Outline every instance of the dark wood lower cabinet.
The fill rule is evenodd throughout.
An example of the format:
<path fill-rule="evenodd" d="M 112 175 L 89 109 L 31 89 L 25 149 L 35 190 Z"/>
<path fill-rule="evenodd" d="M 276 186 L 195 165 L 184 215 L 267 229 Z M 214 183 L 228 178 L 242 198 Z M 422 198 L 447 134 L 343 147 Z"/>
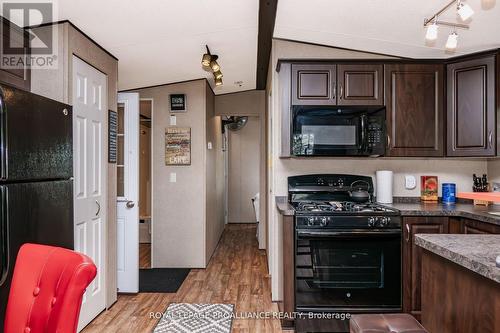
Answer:
<path fill-rule="evenodd" d="M 422 249 L 414 243 L 414 234 L 430 233 L 435 234 L 448 233 L 448 217 L 405 217 L 403 220 L 403 294 L 403 311 L 411 314 L 420 321 L 421 309 L 421 289 L 422 284 L 421 275 L 422 277 L 421 265 Z"/>
<path fill-rule="evenodd" d="M 285 313 L 292 314 L 295 310 L 295 279 L 294 281 L 295 273 L 295 256 L 294 251 L 295 247 L 294 240 L 295 229 L 294 216 L 283 216 L 283 294 L 283 301 L 279 303 L 279 310 Z M 283 328 L 293 328 L 294 324 L 293 319 L 284 318 L 280 321 Z"/>
<path fill-rule="evenodd" d="M 428 251 L 423 250 L 422 257 L 422 283 L 425 287 L 422 291 L 422 323 L 429 332 L 436 333 L 495 333 L 500 332 L 500 284 L 495 282 Z"/>
<path fill-rule="evenodd" d="M 462 234 L 500 234 L 500 226 L 466 218 L 454 217 L 450 218 L 446 217 L 403 217 L 403 224 L 403 311 L 411 314 L 421 322 L 422 302 L 422 296 L 424 289 L 428 288 L 428 282 L 423 280 L 422 276 L 427 273 L 426 267 L 422 266 L 422 258 L 424 250 L 415 244 L 414 239 L 415 234 L 422 234 L 426 233 L 439 234 L 443 233 Z M 467 305 L 474 308 L 475 302 Z M 434 331 L 430 332 L 444 332 L 439 330 Z M 445 304 L 436 304 L 436 306 L 441 306 Z"/>

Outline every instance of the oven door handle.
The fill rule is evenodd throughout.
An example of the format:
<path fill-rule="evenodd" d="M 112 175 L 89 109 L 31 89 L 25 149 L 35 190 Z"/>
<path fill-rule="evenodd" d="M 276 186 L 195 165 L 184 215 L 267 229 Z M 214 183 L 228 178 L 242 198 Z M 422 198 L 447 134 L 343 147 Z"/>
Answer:
<path fill-rule="evenodd" d="M 368 231 L 364 230 L 337 231 L 303 231 L 301 230 L 297 231 L 297 237 L 337 237 L 348 236 L 346 237 L 353 236 L 383 236 L 392 235 L 397 236 L 397 235 L 401 236 L 403 232 L 399 229 L 382 229 L 378 230 L 372 230 Z"/>

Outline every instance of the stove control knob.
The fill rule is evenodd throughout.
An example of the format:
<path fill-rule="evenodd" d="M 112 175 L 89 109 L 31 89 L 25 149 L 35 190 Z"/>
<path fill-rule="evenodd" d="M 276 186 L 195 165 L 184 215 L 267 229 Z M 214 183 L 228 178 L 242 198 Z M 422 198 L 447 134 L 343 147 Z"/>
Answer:
<path fill-rule="evenodd" d="M 376 221 L 375 217 L 368 217 L 368 226 L 371 227 L 375 226 Z"/>
<path fill-rule="evenodd" d="M 307 225 L 309 226 L 313 226 L 314 224 L 314 217 L 309 217 L 307 220 Z"/>
<path fill-rule="evenodd" d="M 320 226 L 327 226 L 328 222 L 328 221 L 327 217 L 322 217 L 320 221 Z"/>
<path fill-rule="evenodd" d="M 388 225 L 389 221 L 390 220 L 386 217 L 381 217 L 379 221 L 379 225 L 382 227 L 384 227 Z"/>

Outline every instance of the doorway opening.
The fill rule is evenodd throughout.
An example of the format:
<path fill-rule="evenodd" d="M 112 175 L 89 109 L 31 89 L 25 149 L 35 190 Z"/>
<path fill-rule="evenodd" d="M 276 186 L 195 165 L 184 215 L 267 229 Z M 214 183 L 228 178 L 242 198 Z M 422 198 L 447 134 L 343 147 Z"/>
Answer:
<path fill-rule="evenodd" d="M 151 269 L 151 242 L 152 220 L 151 208 L 152 196 L 152 190 L 151 173 L 152 167 L 151 163 L 152 157 L 152 146 L 151 120 L 153 104 L 153 99 L 140 99 L 139 109 L 140 113 L 139 124 L 139 210 L 139 269 Z"/>
<path fill-rule="evenodd" d="M 261 140 L 261 119 L 257 116 L 224 116 L 224 140 L 226 144 L 225 154 L 226 176 L 226 219 L 227 223 L 258 223 L 259 222 L 260 186 L 261 179 L 260 170 Z"/>

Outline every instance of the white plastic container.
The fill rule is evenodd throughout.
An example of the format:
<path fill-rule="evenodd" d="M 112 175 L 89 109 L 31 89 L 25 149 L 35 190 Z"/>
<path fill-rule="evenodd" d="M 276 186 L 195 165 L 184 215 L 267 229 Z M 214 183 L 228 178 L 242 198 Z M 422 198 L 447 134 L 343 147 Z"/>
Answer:
<path fill-rule="evenodd" d="M 389 204 L 393 203 L 393 171 L 387 170 L 380 170 L 376 172 L 376 202 L 384 204 Z"/>

